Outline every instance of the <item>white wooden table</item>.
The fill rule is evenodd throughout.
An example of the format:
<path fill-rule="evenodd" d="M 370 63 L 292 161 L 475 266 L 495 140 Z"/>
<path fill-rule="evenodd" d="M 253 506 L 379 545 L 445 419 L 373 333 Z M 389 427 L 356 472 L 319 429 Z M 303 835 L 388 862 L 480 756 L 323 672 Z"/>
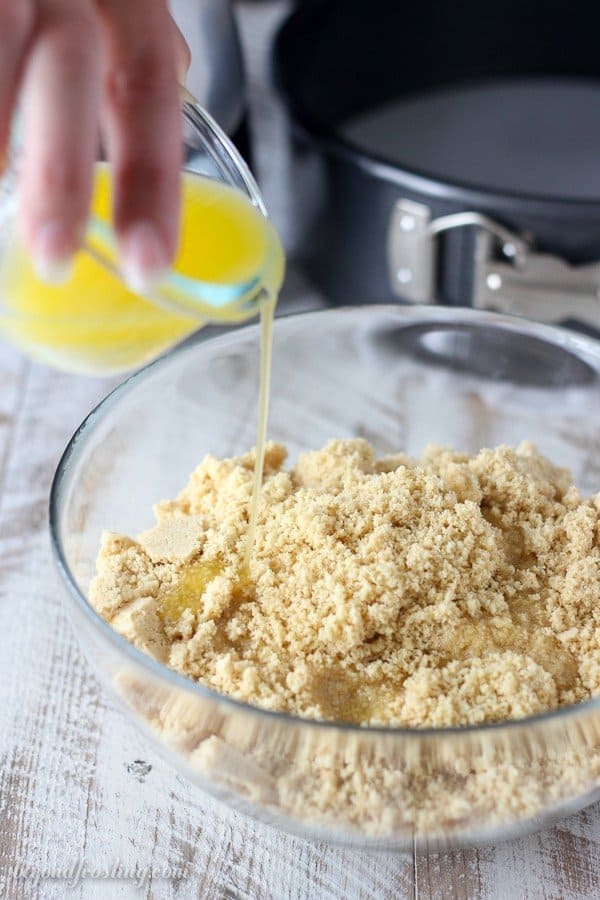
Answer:
<path fill-rule="evenodd" d="M 591 808 L 537 835 L 511 843 L 451 854 L 416 856 L 412 854 L 385 855 L 346 851 L 283 835 L 206 801 L 199 801 L 182 778 L 172 772 L 113 707 L 82 658 L 61 602 L 61 589 L 51 563 L 47 525 L 47 496 L 52 475 L 66 440 L 84 416 L 112 385 L 111 381 L 74 378 L 28 362 L 13 350 L 0 346 L 0 896 L 10 898 L 56 897 L 249 898 L 281 900 L 288 898 L 544 898 L 576 900 L 600 897 L 600 807 Z M 269 93 L 264 89 L 264 52 L 259 25 L 273 26 L 282 5 L 242 4 L 242 22 L 251 78 L 252 95 L 263 140 L 258 155 L 259 168 L 269 177 L 267 195 L 277 218 L 285 216 L 285 156 L 273 167 L 269 148 L 281 138 L 282 122 L 277 109 L 268 114 Z M 286 303 L 315 302 L 293 276 Z"/>

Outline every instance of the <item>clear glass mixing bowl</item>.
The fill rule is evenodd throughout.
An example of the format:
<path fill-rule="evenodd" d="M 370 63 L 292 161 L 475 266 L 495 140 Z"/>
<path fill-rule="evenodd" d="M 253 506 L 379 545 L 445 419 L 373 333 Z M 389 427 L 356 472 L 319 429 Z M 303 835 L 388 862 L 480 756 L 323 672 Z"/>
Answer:
<path fill-rule="evenodd" d="M 176 769 L 206 792 L 264 821 L 310 837 L 362 846 L 389 848 L 460 845 L 514 835 L 594 801 L 600 785 L 600 699 L 525 720 L 485 726 L 428 730 L 367 728 L 315 722 L 263 711 L 220 695 L 177 674 L 132 647 L 97 615 L 86 600 L 102 528 L 134 535 L 153 524 L 152 503 L 175 495 L 206 451 L 221 456 L 243 453 L 254 443 L 260 331 L 252 325 L 206 340 L 202 334 L 137 374 L 111 394 L 80 426 L 59 465 L 51 496 L 51 538 L 75 629 L 91 663 L 110 691 Z M 473 452 L 484 446 L 532 440 L 554 461 L 570 466 L 582 491 L 593 494 L 600 486 L 600 343 L 564 331 L 490 314 L 443 308 L 368 307 L 312 313 L 279 320 L 275 326 L 270 437 L 288 444 L 291 456 L 320 446 L 333 436 L 366 436 L 382 454 L 400 450 L 417 454 L 430 441 Z"/>

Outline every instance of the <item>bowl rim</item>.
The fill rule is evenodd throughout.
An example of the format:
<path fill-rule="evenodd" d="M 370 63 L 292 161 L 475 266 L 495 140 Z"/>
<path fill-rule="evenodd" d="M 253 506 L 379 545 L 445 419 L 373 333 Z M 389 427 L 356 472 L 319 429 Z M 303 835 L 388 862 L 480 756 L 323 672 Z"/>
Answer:
<path fill-rule="evenodd" d="M 231 707 L 241 713 L 292 726 L 334 730 L 353 734 L 398 737 L 414 740 L 470 736 L 541 727 L 600 709 L 600 695 L 589 699 L 526 717 L 467 725 L 437 727 L 367 726 L 342 721 L 309 719 L 294 714 L 261 708 L 221 693 L 174 670 L 140 650 L 122 636 L 95 610 L 79 587 L 69 565 L 60 535 L 60 519 L 63 495 L 72 466 L 78 459 L 90 436 L 117 404 L 147 378 L 176 360 L 197 351 L 198 346 L 210 342 L 225 346 L 235 340 L 239 332 L 260 334 L 258 323 L 217 330 L 217 335 L 205 335 L 205 329 L 199 330 L 172 349 L 135 372 L 114 388 L 87 414 L 68 442 L 58 463 L 52 482 L 49 499 L 49 528 L 51 549 L 55 565 L 69 593 L 95 630 L 100 632 L 117 651 L 151 673 L 154 677 L 206 700 Z M 331 308 L 277 315 L 274 329 L 275 337 L 280 324 L 298 319 L 306 320 L 379 313 L 395 316 L 410 323 L 439 321 L 445 324 L 487 324 L 541 339 L 574 353 L 583 351 L 596 356 L 600 375 L 600 340 L 559 327 L 513 316 L 466 308 L 389 304 L 369 304 Z"/>

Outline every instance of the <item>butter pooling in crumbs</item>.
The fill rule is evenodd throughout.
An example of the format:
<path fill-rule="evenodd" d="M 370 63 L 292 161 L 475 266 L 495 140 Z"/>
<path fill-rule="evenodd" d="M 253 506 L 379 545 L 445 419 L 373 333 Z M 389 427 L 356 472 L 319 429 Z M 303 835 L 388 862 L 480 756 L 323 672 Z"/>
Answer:
<path fill-rule="evenodd" d="M 588 698 L 600 690 L 600 496 L 583 500 L 566 470 L 555 467 L 526 442 L 516 450 L 505 446 L 471 455 L 430 447 L 419 461 L 400 455 L 377 459 L 372 447 L 364 440 L 335 440 L 319 451 L 303 454 L 294 468 L 285 471 L 286 448 L 272 442 L 268 447 L 256 543 L 248 572 L 241 572 L 254 461 L 253 454 L 221 461 L 207 455 L 177 499 L 156 505 L 157 525 L 137 539 L 105 532 L 90 593 L 91 603 L 115 629 L 143 651 L 185 675 L 251 704 L 312 718 L 390 725 L 447 726 L 522 717 Z"/>

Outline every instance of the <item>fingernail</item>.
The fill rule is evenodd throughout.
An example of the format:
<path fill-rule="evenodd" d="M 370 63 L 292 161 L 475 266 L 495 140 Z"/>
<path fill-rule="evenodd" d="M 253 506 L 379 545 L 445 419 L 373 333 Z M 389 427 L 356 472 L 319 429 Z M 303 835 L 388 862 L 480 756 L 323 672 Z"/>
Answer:
<path fill-rule="evenodd" d="M 129 288 L 136 293 L 145 293 L 154 287 L 165 275 L 167 268 L 167 257 L 164 245 L 154 225 L 149 222 L 139 222 L 130 227 L 121 240 L 122 274 Z"/>
<path fill-rule="evenodd" d="M 60 221 L 51 221 L 43 224 L 38 227 L 35 234 L 33 256 L 33 261 L 36 274 L 39 279 L 47 284 L 58 285 L 65 283 L 71 277 L 73 269 L 73 232 Z"/>

